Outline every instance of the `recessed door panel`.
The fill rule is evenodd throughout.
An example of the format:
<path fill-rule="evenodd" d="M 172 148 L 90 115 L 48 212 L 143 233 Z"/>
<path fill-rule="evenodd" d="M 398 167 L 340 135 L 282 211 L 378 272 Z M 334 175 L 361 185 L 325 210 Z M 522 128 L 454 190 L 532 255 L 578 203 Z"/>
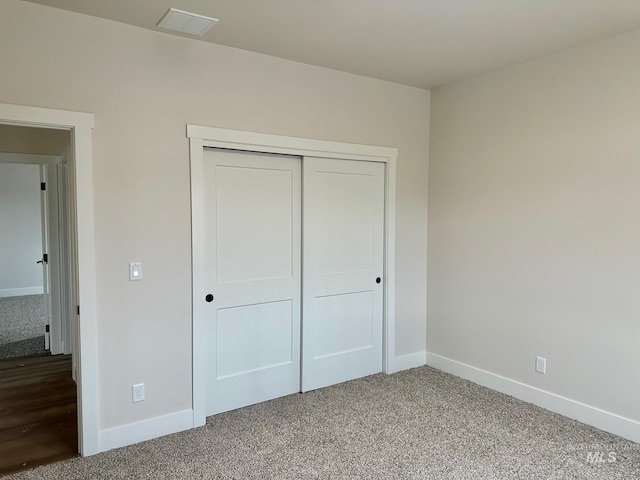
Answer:
<path fill-rule="evenodd" d="M 343 273 L 369 271 L 373 268 L 374 242 L 374 214 L 375 176 L 345 172 L 328 172 L 320 171 L 315 173 L 314 203 L 315 207 L 314 231 L 316 236 L 315 244 L 317 249 L 315 260 L 317 274 Z"/>
<path fill-rule="evenodd" d="M 373 348 L 373 326 L 371 320 L 373 316 L 374 300 L 372 291 L 358 292 L 319 297 L 315 299 L 315 317 L 316 323 L 314 349 L 314 360 L 334 355 L 338 355 L 363 349 Z"/>
<path fill-rule="evenodd" d="M 288 277 L 292 275 L 293 215 L 292 201 L 293 171 L 259 168 L 234 167 L 221 165 L 216 168 L 215 177 L 216 181 L 217 227 L 217 274 L 219 283 L 228 283 Z"/>
<path fill-rule="evenodd" d="M 274 302 L 221 309 L 217 311 L 217 326 L 215 339 L 217 351 L 217 369 L 216 376 L 217 380 L 292 363 L 292 346 L 299 340 L 292 337 L 292 326 L 293 316 L 291 299 L 286 301 Z"/>

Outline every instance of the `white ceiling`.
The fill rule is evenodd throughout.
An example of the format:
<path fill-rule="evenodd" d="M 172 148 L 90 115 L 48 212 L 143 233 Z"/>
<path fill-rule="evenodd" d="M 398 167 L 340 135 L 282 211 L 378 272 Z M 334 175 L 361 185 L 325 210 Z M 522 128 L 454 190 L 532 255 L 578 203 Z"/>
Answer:
<path fill-rule="evenodd" d="M 156 25 L 170 7 L 221 19 L 201 40 L 422 88 L 432 88 L 580 44 L 640 28 L 640 0 L 28 0 L 34 2 L 159 31 Z"/>

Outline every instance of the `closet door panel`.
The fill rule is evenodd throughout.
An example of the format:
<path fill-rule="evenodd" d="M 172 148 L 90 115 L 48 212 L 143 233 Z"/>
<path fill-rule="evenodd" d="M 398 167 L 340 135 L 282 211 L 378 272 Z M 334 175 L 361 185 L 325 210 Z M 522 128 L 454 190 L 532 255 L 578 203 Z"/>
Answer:
<path fill-rule="evenodd" d="M 302 390 L 306 391 L 380 372 L 382 368 L 383 271 L 384 225 L 384 163 L 353 161 L 305 157 L 303 163 L 303 341 Z"/>
<path fill-rule="evenodd" d="M 206 303 L 207 319 L 206 337 L 207 401 L 206 415 L 210 415 L 252 404 L 300 391 L 300 303 L 301 255 L 301 158 L 212 149 L 204 152 L 205 265 L 207 290 L 211 296 L 201 299 Z"/>

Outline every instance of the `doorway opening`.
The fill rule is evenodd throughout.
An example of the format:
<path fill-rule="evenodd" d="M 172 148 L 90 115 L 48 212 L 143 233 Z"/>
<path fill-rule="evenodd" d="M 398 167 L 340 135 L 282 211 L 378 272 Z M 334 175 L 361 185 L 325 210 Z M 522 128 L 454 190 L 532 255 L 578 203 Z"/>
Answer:
<path fill-rule="evenodd" d="M 54 355 L 72 353 L 71 313 L 73 298 L 71 240 L 68 188 L 67 154 L 71 140 L 69 131 L 0 125 L 0 258 L 0 360 L 49 352 Z"/>
<path fill-rule="evenodd" d="M 73 378 L 72 311 L 76 288 L 73 282 L 75 265 L 70 254 L 72 247 L 69 219 L 71 207 L 68 194 L 67 159 L 71 144 L 71 131 L 7 125 L 0 125 L 0 408 L 7 418 L 0 425 L 0 472 L 14 471 L 77 455 L 77 396 Z"/>
<path fill-rule="evenodd" d="M 90 114 L 5 104 L 0 104 L 0 180 L 6 188 L 0 188 L 0 195 L 7 196 L 0 203 L 0 231 L 2 240 L 0 286 L 0 398 L 0 437 L 7 451 L 0 451 L 0 474 L 13 469 L 12 462 L 28 467 L 64 458 L 69 455 L 91 455 L 99 452 L 95 299 L 95 263 L 93 229 L 93 205 L 91 135 L 95 117 Z M 25 440 L 29 432 L 35 433 L 35 437 Z M 9 306 L 2 310 L 3 298 Z"/>

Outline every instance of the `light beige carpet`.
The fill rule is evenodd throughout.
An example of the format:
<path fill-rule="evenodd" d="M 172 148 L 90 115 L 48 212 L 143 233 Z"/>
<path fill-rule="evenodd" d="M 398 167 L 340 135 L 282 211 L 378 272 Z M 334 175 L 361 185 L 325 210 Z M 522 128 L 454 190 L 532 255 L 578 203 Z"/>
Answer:
<path fill-rule="evenodd" d="M 634 443 L 430 368 L 424 367 L 389 376 L 381 374 L 304 394 L 294 395 L 209 418 L 205 427 L 89 457 L 70 460 L 14 475 L 9 479 L 276 479 L 554 479 L 611 479 L 630 480 L 640 478 L 640 446 Z"/>
<path fill-rule="evenodd" d="M 0 359 L 31 355 L 45 354 L 44 345 L 45 322 L 44 305 L 44 295 L 21 296 L 0 298 Z"/>

